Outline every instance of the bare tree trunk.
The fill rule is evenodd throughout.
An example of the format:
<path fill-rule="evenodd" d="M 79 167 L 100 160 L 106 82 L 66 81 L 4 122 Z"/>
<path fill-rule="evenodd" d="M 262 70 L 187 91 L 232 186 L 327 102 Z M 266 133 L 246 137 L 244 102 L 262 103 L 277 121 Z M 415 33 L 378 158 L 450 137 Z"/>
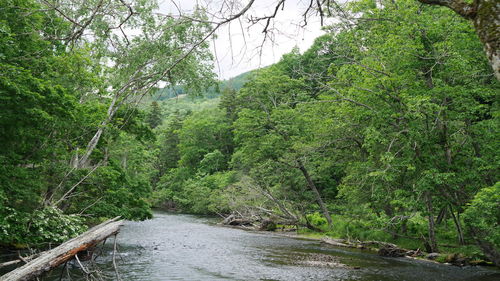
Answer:
<path fill-rule="evenodd" d="M 428 234 L 430 250 L 433 252 L 438 252 L 439 250 L 438 249 L 435 232 L 435 224 L 433 212 L 433 208 L 432 201 L 431 197 L 429 193 L 426 193 L 427 205 L 427 210 L 429 214 L 428 219 Z"/>
<path fill-rule="evenodd" d="M 70 162 L 70 166 L 73 170 L 74 169 L 78 168 L 79 160 L 78 148 L 76 148 L 74 154 L 71 158 Z"/>
<path fill-rule="evenodd" d="M 114 94 L 112 101 L 108 108 L 107 115 L 106 119 L 102 121 L 99 127 L 93 137 L 89 142 L 85 151 L 78 163 L 79 168 L 85 167 L 87 165 L 88 159 L 96 147 L 106 127 L 111 121 L 118 108 L 117 102 L 120 94 Z"/>
<path fill-rule="evenodd" d="M 298 166 L 299 170 L 300 169 L 304 176 L 307 182 L 308 186 L 313 192 L 315 195 L 317 203 L 319 204 L 324 216 L 327 220 L 329 226 L 331 227 L 332 225 L 332 220 L 329 212 L 326 206 L 323 201 L 319 192 L 309 174 L 307 170 L 304 166 L 301 160 L 297 160 Z"/>

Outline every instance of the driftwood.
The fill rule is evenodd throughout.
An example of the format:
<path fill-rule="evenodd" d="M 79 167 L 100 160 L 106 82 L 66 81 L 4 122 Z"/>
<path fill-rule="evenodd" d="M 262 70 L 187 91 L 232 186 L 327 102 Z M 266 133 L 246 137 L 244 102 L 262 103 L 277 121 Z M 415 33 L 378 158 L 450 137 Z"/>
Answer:
<path fill-rule="evenodd" d="M 238 217 L 233 214 L 231 214 L 224 219 L 222 223 L 223 225 L 236 226 L 243 226 L 245 227 L 250 226 L 254 226 L 254 220 L 244 218 L 241 216 Z"/>
<path fill-rule="evenodd" d="M 352 248 L 364 249 L 369 248 L 375 248 L 380 256 L 395 257 L 414 257 L 423 255 L 420 250 L 410 250 L 398 247 L 397 245 L 390 243 L 378 241 L 358 241 L 354 242 L 341 239 L 322 238 L 321 240 L 323 243 L 339 247 Z"/>
<path fill-rule="evenodd" d="M 29 256 L 23 257 L 19 254 L 19 258 L 17 259 L 1 263 L 0 264 L 0 268 L 1 268 L 14 265 L 20 263 L 26 263 L 31 260 L 39 256 L 45 252 L 40 252 L 42 253 L 37 253 Z"/>
<path fill-rule="evenodd" d="M 119 220 L 119 216 L 96 226 L 79 236 L 65 242 L 59 246 L 51 250 L 42 253 L 39 257 L 16 269 L 0 277 L 0 281 L 8 281 L 29 280 L 38 276 L 42 273 L 58 266 L 71 259 L 81 251 L 84 251 L 93 247 L 101 241 L 112 235 L 116 234 L 123 223 L 123 220 Z"/>
<path fill-rule="evenodd" d="M 350 243 L 343 239 L 338 239 L 326 238 L 326 237 L 321 239 L 321 242 L 326 244 L 339 247 L 350 248 L 357 248 L 357 246 L 351 243 Z"/>

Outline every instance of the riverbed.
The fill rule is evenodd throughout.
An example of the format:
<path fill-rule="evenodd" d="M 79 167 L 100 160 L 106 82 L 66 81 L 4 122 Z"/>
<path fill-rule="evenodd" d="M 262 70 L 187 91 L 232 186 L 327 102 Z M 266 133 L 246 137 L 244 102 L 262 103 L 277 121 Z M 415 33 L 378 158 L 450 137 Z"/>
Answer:
<path fill-rule="evenodd" d="M 268 232 L 256 232 L 218 226 L 213 218 L 155 212 L 153 220 L 138 222 L 126 222 L 117 238 L 118 253 L 115 257 L 120 277 L 123 281 L 134 280 L 154 281 L 159 280 L 294 280 L 364 280 L 369 281 L 382 280 L 386 281 L 423 280 L 481 280 L 487 281 L 500 280 L 500 270 L 490 267 L 458 267 L 400 258 L 385 258 L 368 251 L 353 249 L 336 248 L 322 244 L 318 241 L 281 236 Z M 96 259 L 102 280 L 117 280 L 116 273 L 112 266 L 113 240 L 112 237 L 103 249 L 102 255 Z M 65 269 L 60 268 L 45 276 L 43 280 L 67 280 L 85 280 L 77 263 L 72 263 Z"/>

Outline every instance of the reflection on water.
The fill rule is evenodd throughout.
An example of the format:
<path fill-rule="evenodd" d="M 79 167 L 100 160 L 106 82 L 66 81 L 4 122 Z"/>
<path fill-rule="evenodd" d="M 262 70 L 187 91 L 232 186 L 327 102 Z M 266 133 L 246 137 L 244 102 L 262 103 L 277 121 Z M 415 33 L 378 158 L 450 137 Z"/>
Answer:
<path fill-rule="evenodd" d="M 123 280 L 242 280 L 399 280 L 500 280 L 500 271 L 492 268 L 472 267 L 461 268 L 406 259 L 384 258 L 374 254 L 354 249 L 346 249 L 323 246 L 317 241 L 289 238 L 266 233 L 252 232 L 216 226 L 211 219 L 185 215 L 177 215 L 157 212 L 152 220 L 141 222 L 127 222 L 118 236 L 119 254 L 117 258 L 120 275 Z M 116 280 L 112 262 L 112 243 L 108 242 L 103 254 L 97 259 L 105 280 Z M 328 257 L 347 266 L 319 266 L 306 259 L 313 256 Z M 85 280 L 75 265 L 71 265 L 71 280 Z M 44 280 L 59 280 L 61 273 L 60 269 L 51 272 Z"/>

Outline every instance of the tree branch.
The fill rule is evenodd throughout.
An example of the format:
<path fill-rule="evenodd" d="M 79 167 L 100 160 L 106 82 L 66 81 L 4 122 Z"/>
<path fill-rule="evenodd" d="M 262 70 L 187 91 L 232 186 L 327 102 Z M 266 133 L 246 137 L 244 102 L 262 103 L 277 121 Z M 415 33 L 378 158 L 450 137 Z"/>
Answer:
<path fill-rule="evenodd" d="M 424 4 L 435 5 L 446 7 L 452 10 L 461 16 L 467 19 L 471 19 L 475 18 L 476 14 L 476 9 L 474 4 L 469 4 L 464 1 L 460 0 L 417 0 L 420 2 Z"/>

